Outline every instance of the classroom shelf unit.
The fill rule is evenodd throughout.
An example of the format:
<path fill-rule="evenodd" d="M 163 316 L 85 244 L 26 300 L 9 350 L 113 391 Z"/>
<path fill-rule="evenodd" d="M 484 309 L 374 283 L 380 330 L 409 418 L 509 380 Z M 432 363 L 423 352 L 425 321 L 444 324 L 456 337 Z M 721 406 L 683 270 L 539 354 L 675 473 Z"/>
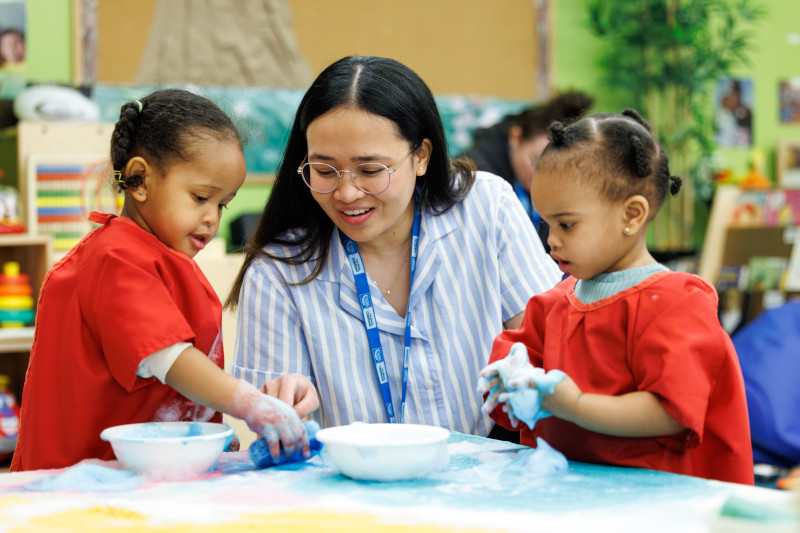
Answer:
<path fill-rule="evenodd" d="M 20 264 L 20 271 L 29 276 L 32 288 L 34 301 L 38 299 L 39 292 L 45 276 L 52 263 L 52 238 L 47 235 L 34 235 L 26 234 L 0 234 L 0 267 L 7 262 L 14 261 Z M 33 326 L 23 328 L 0 328 L 0 374 L 7 374 L 10 378 L 10 387 L 19 401 L 21 396 L 28 359 L 33 337 Z"/>

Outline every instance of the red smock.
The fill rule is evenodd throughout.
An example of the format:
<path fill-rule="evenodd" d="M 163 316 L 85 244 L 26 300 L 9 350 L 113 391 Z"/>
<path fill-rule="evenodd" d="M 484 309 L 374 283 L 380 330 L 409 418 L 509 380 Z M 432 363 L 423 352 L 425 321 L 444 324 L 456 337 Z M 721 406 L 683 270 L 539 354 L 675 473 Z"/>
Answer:
<path fill-rule="evenodd" d="M 522 424 L 521 443 L 535 447 L 536 437 L 541 437 L 571 460 L 645 468 L 749 484 L 754 482 L 751 444 L 743 378 L 732 342 L 718 321 L 716 291 L 708 282 L 694 275 L 663 270 L 617 294 L 589 304 L 581 303 L 573 292 L 577 279 L 569 278 L 547 292 L 533 297 L 529 302 L 520 328 L 503 332 L 494 341 L 490 362 L 504 358 L 515 341 L 527 345 L 531 363 L 546 370 L 559 369 L 571 377 L 583 392 L 618 396 L 630 392 L 644 390 L 653 393 L 663 408 L 688 430 L 677 435 L 647 438 L 625 438 L 596 433 L 555 417 L 541 419 L 532 431 Z M 507 415 L 497 407 L 490 416 L 504 427 L 511 428 Z"/>
<path fill-rule="evenodd" d="M 155 378 L 137 377 L 138 364 L 150 354 L 179 342 L 190 342 L 222 368 L 224 363 L 221 330 L 221 303 L 210 284 L 192 259 L 170 248 L 128 218 L 92 213 L 92 220 L 104 224 L 93 230 L 47 273 L 41 288 L 37 309 L 34 339 L 22 397 L 19 438 L 11 467 L 11 471 L 66 467 L 87 458 L 115 459 L 110 444 L 100 439 L 102 429 L 122 424 L 175 420 L 220 421 L 222 415 L 189 400 Z"/>

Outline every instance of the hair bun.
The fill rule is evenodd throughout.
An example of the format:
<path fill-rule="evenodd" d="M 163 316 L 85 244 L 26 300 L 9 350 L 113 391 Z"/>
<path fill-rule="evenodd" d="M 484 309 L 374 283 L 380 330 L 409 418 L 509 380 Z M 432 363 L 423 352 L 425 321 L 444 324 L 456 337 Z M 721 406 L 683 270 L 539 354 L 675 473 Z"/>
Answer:
<path fill-rule="evenodd" d="M 671 175 L 669 178 L 669 182 L 670 192 L 673 196 L 677 194 L 681 188 L 682 182 L 681 177 Z"/>
<path fill-rule="evenodd" d="M 564 125 L 560 122 L 556 121 L 550 125 L 550 138 L 552 143 L 556 146 L 564 146 L 566 139 L 566 129 Z"/>

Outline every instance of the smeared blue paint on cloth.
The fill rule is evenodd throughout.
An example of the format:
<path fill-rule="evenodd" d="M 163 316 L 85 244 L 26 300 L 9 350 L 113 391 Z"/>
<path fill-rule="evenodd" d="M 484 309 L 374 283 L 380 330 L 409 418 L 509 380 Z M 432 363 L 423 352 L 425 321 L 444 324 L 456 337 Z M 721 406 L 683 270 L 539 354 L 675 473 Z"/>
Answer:
<path fill-rule="evenodd" d="M 569 466 L 566 456 L 553 448 L 543 438 L 537 438 L 537 448 L 523 447 L 511 450 L 506 450 L 502 453 L 493 453 L 489 456 L 483 456 L 479 462 L 470 468 L 456 470 L 452 469 L 444 475 L 440 476 L 435 474 L 428 476 L 434 479 L 440 477 L 450 482 L 473 484 L 478 480 L 485 482 L 501 482 L 512 478 L 529 480 L 568 472 Z"/>
<path fill-rule="evenodd" d="M 287 455 L 282 445 L 280 448 L 280 456 L 278 460 L 273 459 L 269 451 L 269 446 L 267 441 L 262 437 L 251 444 L 248 451 L 249 456 L 255 465 L 259 468 L 264 468 L 282 464 L 306 461 L 312 456 L 319 453 L 322 448 L 322 444 L 315 438 L 316 434 L 320 429 L 319 424 L 313 420 L 309 420 L 303 423 L 308 436 L 311 455 L 307 458 L 302 453 L 302 449 Z"/>
<path fill-rule="evenodd" d="M 62 472 L 40 478 L 24 486 L 24 490 L 37 491 L 83 491 L 87 492 L 124 491 L 135 489 L 142 485 L 142 479 L 132 472 L 89 463 L 78 463 Z"/>

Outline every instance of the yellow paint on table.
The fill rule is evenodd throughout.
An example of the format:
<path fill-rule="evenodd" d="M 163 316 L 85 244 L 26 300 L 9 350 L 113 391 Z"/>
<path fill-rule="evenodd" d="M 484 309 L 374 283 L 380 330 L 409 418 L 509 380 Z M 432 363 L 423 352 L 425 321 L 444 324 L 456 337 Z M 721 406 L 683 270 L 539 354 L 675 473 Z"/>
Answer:
<path fill-rule="evenodd" d="M 8 529 L 9 533 L 26 533 L 52 531 L 72 531 L 84 533 L 117 532 L 135 532 L 142 531 L 170 533 L 214 533 L 218 532 L 261 533 L 265 531 L 335 533 L 351 533 L 355 531 L 368 531 L 375 533 L 475 533 L 486 530 L 446 525 L 403 524 L 386 522 L 373 515 L 362 513 L 346 513 L 316 510 L 294 510 L 289 512 L 243 515 L 232 520 L 210 524 L 199 524 L 191 522 L 168 523 L 161 525 L 149 524 L 147 517 L 134 511 L 117 507 L 95 506 L 87 508 L 71 510 L 31 519 L 27 524 Z"/>

